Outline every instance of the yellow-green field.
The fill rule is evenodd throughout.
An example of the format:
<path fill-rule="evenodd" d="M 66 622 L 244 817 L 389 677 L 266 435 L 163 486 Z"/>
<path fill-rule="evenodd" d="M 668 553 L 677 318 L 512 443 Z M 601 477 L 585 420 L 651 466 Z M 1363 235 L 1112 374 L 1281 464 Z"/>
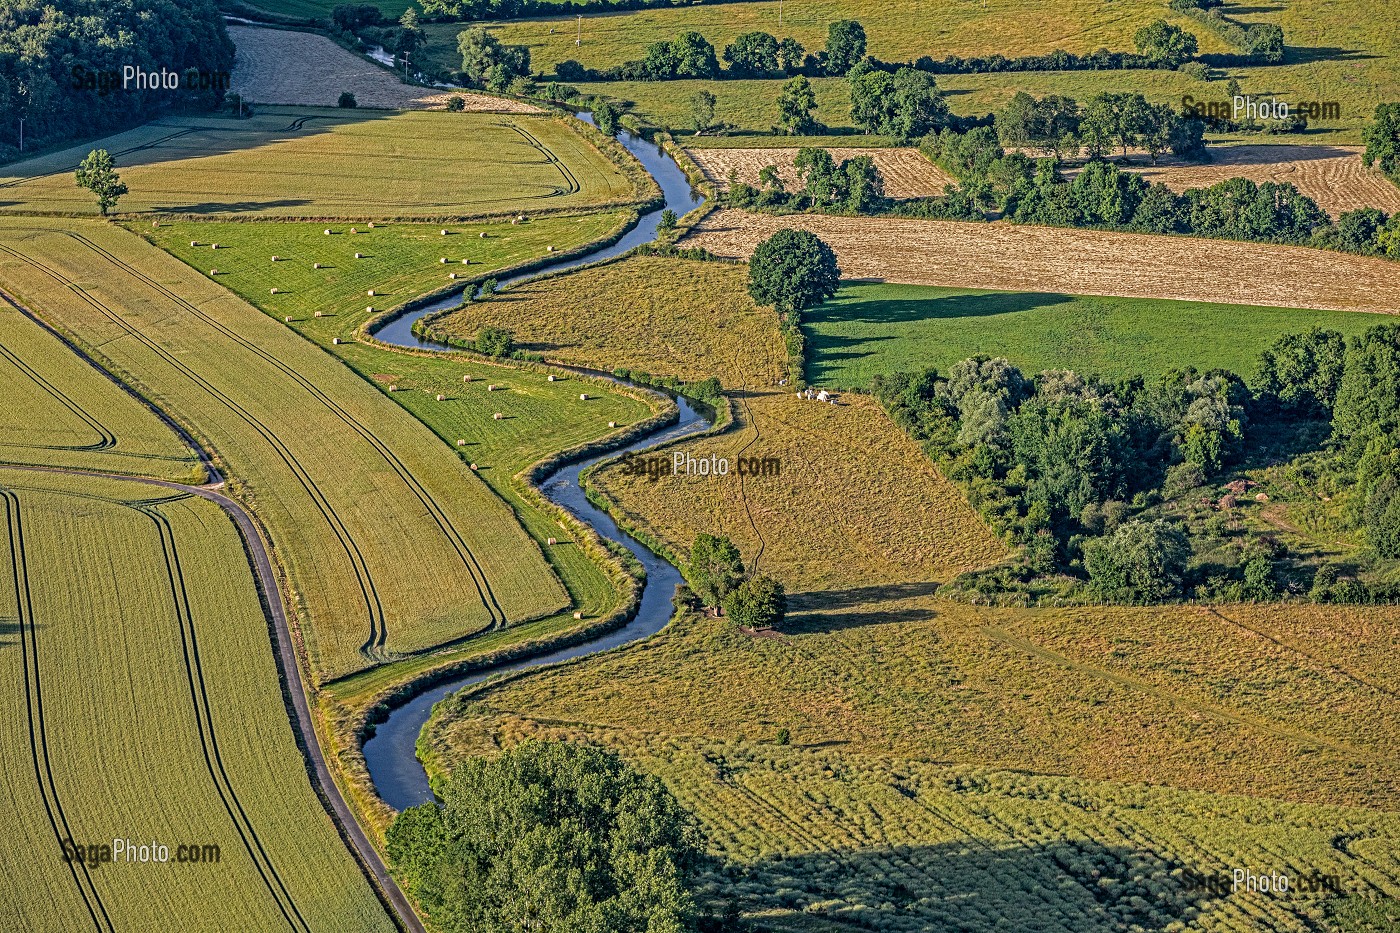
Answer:
<path fill-rule="evenodd" d="M 428 732 L 435 771 L 463 753 L 487 753 L 530 735 L 607 744 L 664 781 L 701 820 L 719 865 L 704 879 L 707 896 L 734 899 L 761 929 L 823 933 L 851 928 L 1086 931 L 1161 929 L 1231 931 L 1341 929 L 1323 920 L 1339 899 L 1296 891 L 1300 877 L 1334 875 L 1341 895 L 1392 898 L 1377 916 L 1400 916 L 1400 763 L 1394 754 L 1400 681 L 1394 611 L 1270 606 L 1203 609 L 1039 611 L 981 610 L 940 601 L 925 588 L 863 585 L 855 579 L 840 592 L 803 594 L 782 637 L 750 638 L 721 620 L 689 618 L 651 642 L 479 692 L 440 710 Z M 1229 891 L 1230 870 L 1288 873 L 1296 890 L 1288 897 Z M 1226 876 L 1224 892 L 1191 891 L 1185 872 Z"/>
<path fill-rule="evenodd" d="M 316 675 L 325 680 L 480 632 L 548 615 L 568 605 L 567 593 L 511 512 L 443 441 L 336 360 L 199 274 L 121 229 L 101 224 L 0 220 L 0 284 L 139 385 L 219 454 L 237 487 L 265 521 L 288 575 L 294 605 L 304 612 L 302 632 Z"/>
<path fill-rule="evenodd" d="M 562 120 L 541 116 L 408 111 L 401 112 L 279 107 L 266 107 L 246 121 L 212 115 L 166 118 L 124 133 L 0 169 L 0 211 L 97 214 L 93 196 L 74 185 L 73 170 L 90 149 L 109 149 L 130 192 L 118 206 L 125 213 L 254 214 L 277 217 L 449 217 L 623 204 L 636 198 L 634 184 L 591 143 Z"/>
<path fill-rule="evenodd" d="M 226 930 L 394 929 L 313 791 L 288 720 L 265 617 L 238 533 L 216 504 L 134 483 L 0 469 L 0 678 L 8 714 L 0 720 L 0 784 L 4 789 L 0 869 L 12 882 L 0 904 L 0 927 L 9 930 L 141 929 Z M 167 846 L 170 863 L 139 862 L 69 863 L 60 842 L 99 846 L 119 840 Z M 178 864 L 179 846 L 217 846 L 217 861 Z"/>
<path fill-rule="evenodd" d="M 0 385 L 4 385 L 4 405 L 0 407 L 0 462 L 34 464 L 133 474 L 189 482 L 202 482 L 204 474 L 195 454 L 175 434 L 129 393 L 69 350 L 58 337 L 0 298 Z"/>

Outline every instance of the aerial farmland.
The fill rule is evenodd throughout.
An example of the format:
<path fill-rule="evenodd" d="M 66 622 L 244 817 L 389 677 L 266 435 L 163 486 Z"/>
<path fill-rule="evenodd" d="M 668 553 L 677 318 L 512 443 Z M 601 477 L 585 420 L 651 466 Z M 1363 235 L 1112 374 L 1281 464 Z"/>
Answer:
<path fill-rule="evenodd" d="M 0 932 L 126 929 L 594 933 L 1282 931 L 1380 933 L 1400 919 L 1400 14 L 1359 0 L 974 2 L 563 0 L 169 0 L 0 0 L 0 687 L 3 691 Z"/>

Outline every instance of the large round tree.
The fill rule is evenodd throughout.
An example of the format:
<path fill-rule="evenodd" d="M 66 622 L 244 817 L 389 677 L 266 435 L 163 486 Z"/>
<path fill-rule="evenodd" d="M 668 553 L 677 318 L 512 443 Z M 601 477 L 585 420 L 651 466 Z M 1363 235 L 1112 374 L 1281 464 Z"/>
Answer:
<path fill-rule="evenodd" d="M 529 930 L 538 933 L 688 933 L 695 928 L 695 905 L 688 886 L 699 859 L 699 834 L 694 821 L 656 777 L 640 774 L 607 750 L 567 743 L 530 741 L 493 758 L 470 758 L 461 762 L 438 788 L 444 806 L 429 803 L 403 811 L 387 832 L 387 852 L 406 888 L 417 898 L 435 928 L 452 933 L 494 933 Z"/>
<path fill-rule="evenodd" d="M 774 306 L 780 315 L 794 314 L 823 302 L 836 293 L 841 273 L 834 251 L 813 233 L 803 230 L 785 229 L 779 231 L 757 247 L 750 261 L 749 293 L 757 303 Z"/>

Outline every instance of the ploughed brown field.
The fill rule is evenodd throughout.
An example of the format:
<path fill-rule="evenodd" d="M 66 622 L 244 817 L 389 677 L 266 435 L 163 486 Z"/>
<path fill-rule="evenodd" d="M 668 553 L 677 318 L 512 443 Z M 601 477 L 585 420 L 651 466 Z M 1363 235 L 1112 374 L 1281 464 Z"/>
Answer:
<path fill-rule="evenodd" d="M 886 194 L 892 197 L 905 198 L 941 195 L 947 185 L 956 184 L 956 180 L 931 162 L 917 148 L 828 148 L 836 162 L 859 156 L 871 156 L 884 180 Z M 727 149 L 715 148 L 690 149 L 688 153 L 712 183 L 727 189 L 729 173 L 733 170 L 740 181 L 758 186 L 759 173 L 767 166 L 776 166 L 787 191 L 799 190 L 803 185 L 792 163 L 800 150 L 789 148 Z"/>
<path fill-rule="evenodd" d="M 987 223 L 809 215 L 775 216 L 724 209 L 708 216 L 682 244 L 687 247 L 703 247 L 721 256 L 747 258 L 757 244 L 785 226 L 809 229 L 835 248 L 844 276 L 902 283 L 1007 290 L 1154 298 L 1387 313 L 1400 312 L 1400 265 L 1387 260 L 1308 248 L 1167 236 Z"/>

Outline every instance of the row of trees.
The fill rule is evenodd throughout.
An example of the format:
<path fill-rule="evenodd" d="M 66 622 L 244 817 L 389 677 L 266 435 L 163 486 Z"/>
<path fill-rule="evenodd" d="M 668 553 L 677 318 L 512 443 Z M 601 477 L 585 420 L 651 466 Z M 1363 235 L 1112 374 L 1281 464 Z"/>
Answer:
<path fill-rule="evenodd" d="M 752 629 L 776 628 L 782 624 L 786 611 L 786 593 L 781 583 L 769 576 L 746 572 L 739 550 L 727 536 L 701 533 L 693 542 L 687 566 L 687 578 L 691 591 L 703 606 L 716 611 L 721 610 L 734 624 Z"/>
<path fill-rule="evenodd" d="M 883 179 L 871 157 L 859 156 L 836 162 L 827 149 L 808 147 L 798 150 L 793 165 L 804 187 L 794 192 L 788 192 L 775 166 L 764 167 L 759 176 L 760 188 L 730 177 L 726 200 L 729 205 L 741 208 L 808 210 L 862 214 L 878 213 L 888 208 L 890 203 L 884 192 Z"/>
<path fill-rule="evenodd" d="M 1075 156 L 1084 150 L 1091 157 L 1102 157 L 1116 148 L 1126 157 L 1130 149 L 1141 146 L 1154 162 L 1167 151 L 1188 158 L 1203 157 L 1203 122 L 1179 114 L 1167 105 L 1152 104 L 1140 93 L 1100 93 L 1082 106 L 1074 98 L 1058 95 L 1036 98 L 1022 90 L 994 118 L 999 141 L 1005 146 L 1035 150 L 1058 159 Z"/>
<path fill-rule="evenodd" d="M 22 120 L 25 148 L 37 148 L 68 138 L 98 135 L 145 121 L 171 108 L 212 109 L 220 105 L 225 87 L 213 79 L 230 73 L 235 53 L 216 4 L 210 0 L 48 0 L 44 4 L 23 0 L 0 0 L 0 159 L 10 159 L 18 153 Z M 199 74 L 199 80 L 183 80 L 180 90 L 139 90 L 121 85 L 122 66 L 134 66 L 148 72 L 173 71 L 183 75 Z"/>

